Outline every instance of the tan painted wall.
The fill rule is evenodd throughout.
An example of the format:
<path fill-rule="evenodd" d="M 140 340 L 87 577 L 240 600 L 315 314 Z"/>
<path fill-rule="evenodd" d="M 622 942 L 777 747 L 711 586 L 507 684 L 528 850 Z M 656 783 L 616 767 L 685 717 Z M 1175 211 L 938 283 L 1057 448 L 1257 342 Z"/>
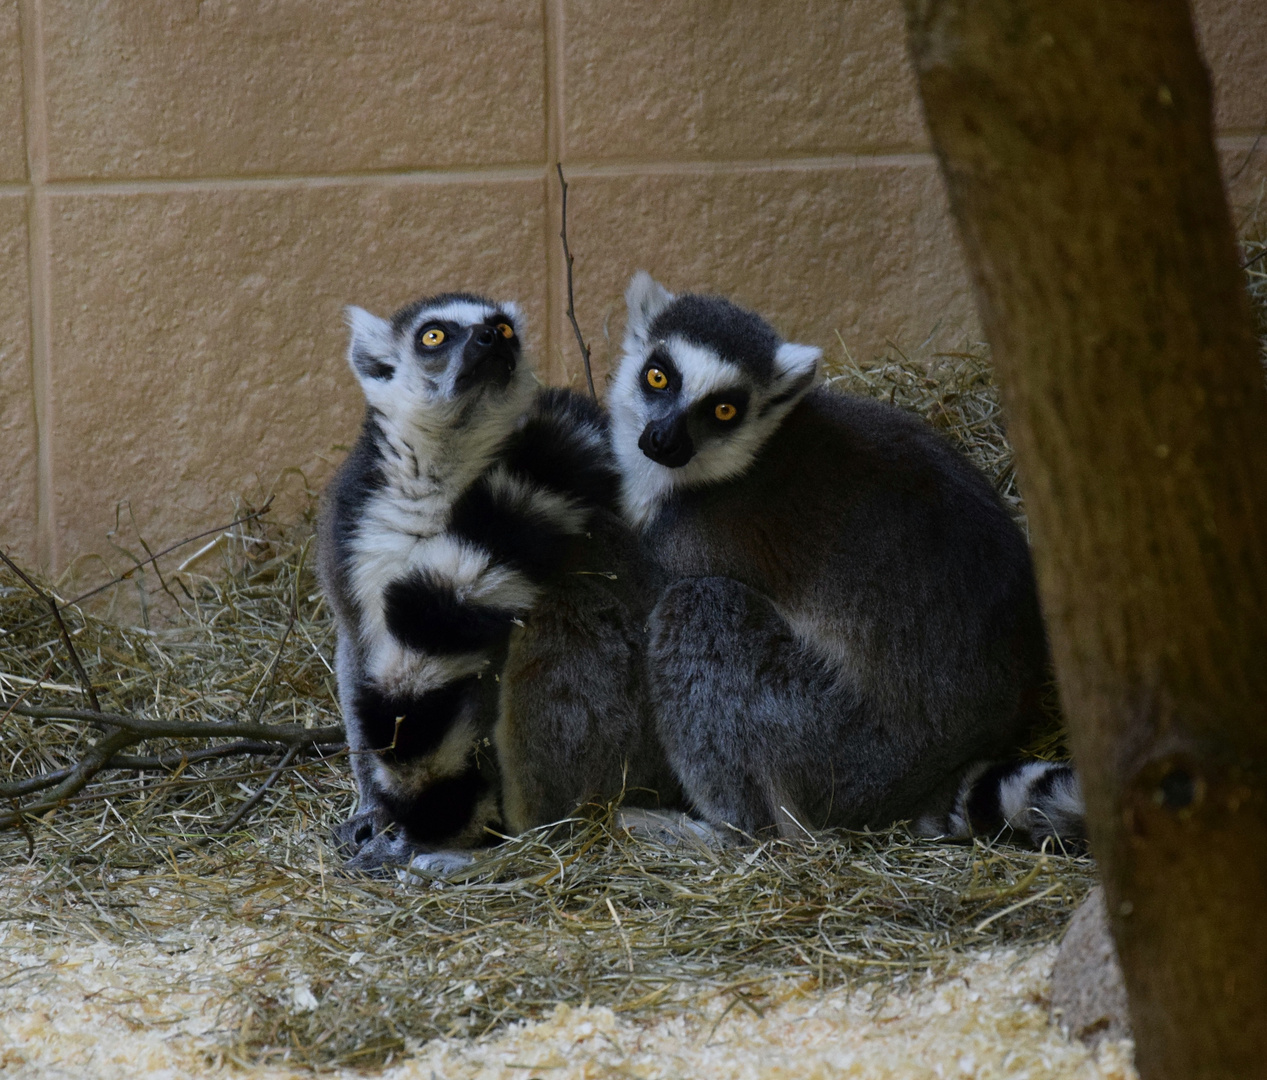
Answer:
<path fill-rule="evenodd" d="M 936 324 L 971 331 L 975 318 L 904 55 L 899 0 L 499 0 L 0 0 L 0 544 L 53 569 L 102 551 L 124 500 L 153 548 L 226 519 L 236 493 L 266 489 L 291 465 L 322 482 L 359 420 L 360 397 L 344 366 L 340 307 L 351 301 L 385 314 L 422 291 L 468 287 L 524 303 L 542 369 L 554 380 L 578 379 L 579 362 L 567 327 L 552 162 L 560 157 L 569 173 L 578 312 L 603 369 L 622 324 L 622 285 L 633 268 L 646 266 L 672 287 L 720 289 L 769 314 L 786 334 L 831 348 L 838 330 L 856 356 L 876 351 L 888 335 L 919 340 Z M 1198 0 L 1198 20 L 1216 81 L 1221 142 L 1238 204 L 1251 201 L 1267 172 L 1267 144 L 1249 153 L 1267 117 L 1267 5 L 1258 0 Z M 85 580 L 101 565 L 80 560 Z"/>

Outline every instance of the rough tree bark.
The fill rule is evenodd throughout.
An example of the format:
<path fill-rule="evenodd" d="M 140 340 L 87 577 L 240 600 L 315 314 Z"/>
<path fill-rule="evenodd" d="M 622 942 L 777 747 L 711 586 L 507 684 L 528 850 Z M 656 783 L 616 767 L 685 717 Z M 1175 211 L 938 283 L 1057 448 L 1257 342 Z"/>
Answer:
<path fill-rule="evenodd" d="M 1145 1079 L 1267 1076 L 1267 432 L 1267 397 L 1212 141 L 1210 86 L 1183 0 L 906 0 L 910 45 L 928 120 L 996 362 L 1030 519 L 1040 583 L 1075 760 L 1085 780 L 1093 850 L 1099 860 L 1130 1000 L 1140 1072 Z"/>

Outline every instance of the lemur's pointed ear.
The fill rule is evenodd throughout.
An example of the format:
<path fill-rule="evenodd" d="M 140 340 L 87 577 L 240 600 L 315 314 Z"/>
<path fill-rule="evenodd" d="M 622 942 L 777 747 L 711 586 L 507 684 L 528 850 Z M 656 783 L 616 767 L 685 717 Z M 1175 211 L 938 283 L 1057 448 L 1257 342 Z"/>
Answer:
<path fill-rule="evenodd" d="M 632 348 L 647 340 L 650 325 L 657 315 L 673 301 L 674 296 L 658 283 L 646 272 L 640 270 L 634 274 L 626 290 L 625 297 L 628 311 L 625 338 L 626 348 Z"/>
<path fill-rule="evenodd" d="M 818 347 L 794 343 L 785 342 L 780 344 L 775 354 L 775 363 L 781 378 L 801 378 L 807 373 L 812 375 L 817 372 L 818 363 L 822 356 L 822 350 Z"/>
<path fill-rule="evenodd" d="M 380 382 L 389 380 L 395 373 L 395 346 L 391 325 L 388 321 L 378 317 L 363 309 L 355 306 L 347 306 L 344 311 L 345 320 L 349 328 L 348 362 L 359 381 L 375 380 Z"/>
<path fill-rule="evenodd" d="M 779 401 L 792 401 L 798 398 L 813 386 L 817 378 L 822 350 L 814 346 L 784 342 L 776 349 L 775 358 L 777 396 Z"/>

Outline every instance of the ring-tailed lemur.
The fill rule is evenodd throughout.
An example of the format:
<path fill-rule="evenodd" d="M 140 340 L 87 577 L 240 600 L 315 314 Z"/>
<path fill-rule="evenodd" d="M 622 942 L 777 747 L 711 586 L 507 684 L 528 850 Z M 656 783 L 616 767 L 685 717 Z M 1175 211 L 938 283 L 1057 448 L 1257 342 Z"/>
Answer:
<path fill-rule="evenodd" d="M 1069 766 L 1029 761 L 981 766 L 1013 754 L 1032 732 L 1047 665 L 1046 644 L 1027 544 L 986 479 L 923 421 L 888 405 L 816 388 L 820 349 L 783 341 L 765 320 L 717 296 L 673 295 L 640 272 L 627 291 L 629 314 L 622 359 L 609 393 L 613 447 L 620 468 L 623 511 L 672 582 L 651 613 L 648 669 L 660 736 L 688 800 L 706 819 L 751 833 L 770 828 L 879 825 L 915 818 L 921 831 L 965 835 L 1010 825 L 1034 836 L 1080 834 L 1083 814 L 1078 779 Z"/>
<path fill-rule="evenodd" d="M 337 621 L 336 675 L 359 797 L 358 813 L 335 832 L 357 869 L 407 863 L 419 852 L 478 846 L 498 813 L 498 778 L 488 741 L 497 715 L 498 673 L 512 628 L 542 595 L 543 584 L 569 559 L 602 559 L 602 552 L 586 554 L 585 533 L 596 507 L 614 503 L 616 480 L 601 409 L 563 390 L 539 391 L 522 355 L 516 306 L 466 294 L 445 294 L 416 301 L 388 320 L 349 307 L 349 362 L 368 404 L 360 437 L 326 490 L 320 526 L 320 574 Z"/>

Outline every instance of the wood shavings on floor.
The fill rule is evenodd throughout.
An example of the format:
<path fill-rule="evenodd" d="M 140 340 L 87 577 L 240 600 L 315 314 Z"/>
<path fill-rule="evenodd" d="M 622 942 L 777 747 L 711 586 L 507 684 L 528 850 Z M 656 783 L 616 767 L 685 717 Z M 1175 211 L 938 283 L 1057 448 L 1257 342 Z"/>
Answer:
<path fill-rule="evenodd" d="M 384 1080 L 574 1080 L 605 1077 L 824 1080 L 837 1077 L 894 1078 L 1077 1078 L 1081 1080 L 1135 1080 L 1128 1043 L 1107 1043 L 1094 1053 L 1064 1037 L 1047 1019 L 1047 996 L 1054 946 L 1027 951 L 995 950 L 964 955 L 944 974 L 874 1000 L 867 991 L 800 992 L 792 983 L 757 1004 L 736 996 L 712 1000 L 695 1015 L 633 1021 L 604 1008 L 559 1006 L 545 1021 L 518 1024 L 484 1040 L 445 1039 L 414 1048 L 380 1073 Z M 280 1066 L 245 1067 L 227 1058 L 214 1036 L 224 1010 L 234 1008 L 216 972 L 268 943 L 240 933 L 198 935 L 166 947 L 149 942 L 123 946 L 104 943 L 24 950 L 24 928 L 10 924 L 0 941 L 4 956 L 0 979 L 0 1071 L 7 1080 L 171 1078 L 223 1074 L 272 1080 L 313 1074 Z M 311 994 L 296 982 L 291 995 L 295 1010 L 311 1007 Z M 341 1077 L 365 1075 L 344 1067 L 330 1072 Z"/>

